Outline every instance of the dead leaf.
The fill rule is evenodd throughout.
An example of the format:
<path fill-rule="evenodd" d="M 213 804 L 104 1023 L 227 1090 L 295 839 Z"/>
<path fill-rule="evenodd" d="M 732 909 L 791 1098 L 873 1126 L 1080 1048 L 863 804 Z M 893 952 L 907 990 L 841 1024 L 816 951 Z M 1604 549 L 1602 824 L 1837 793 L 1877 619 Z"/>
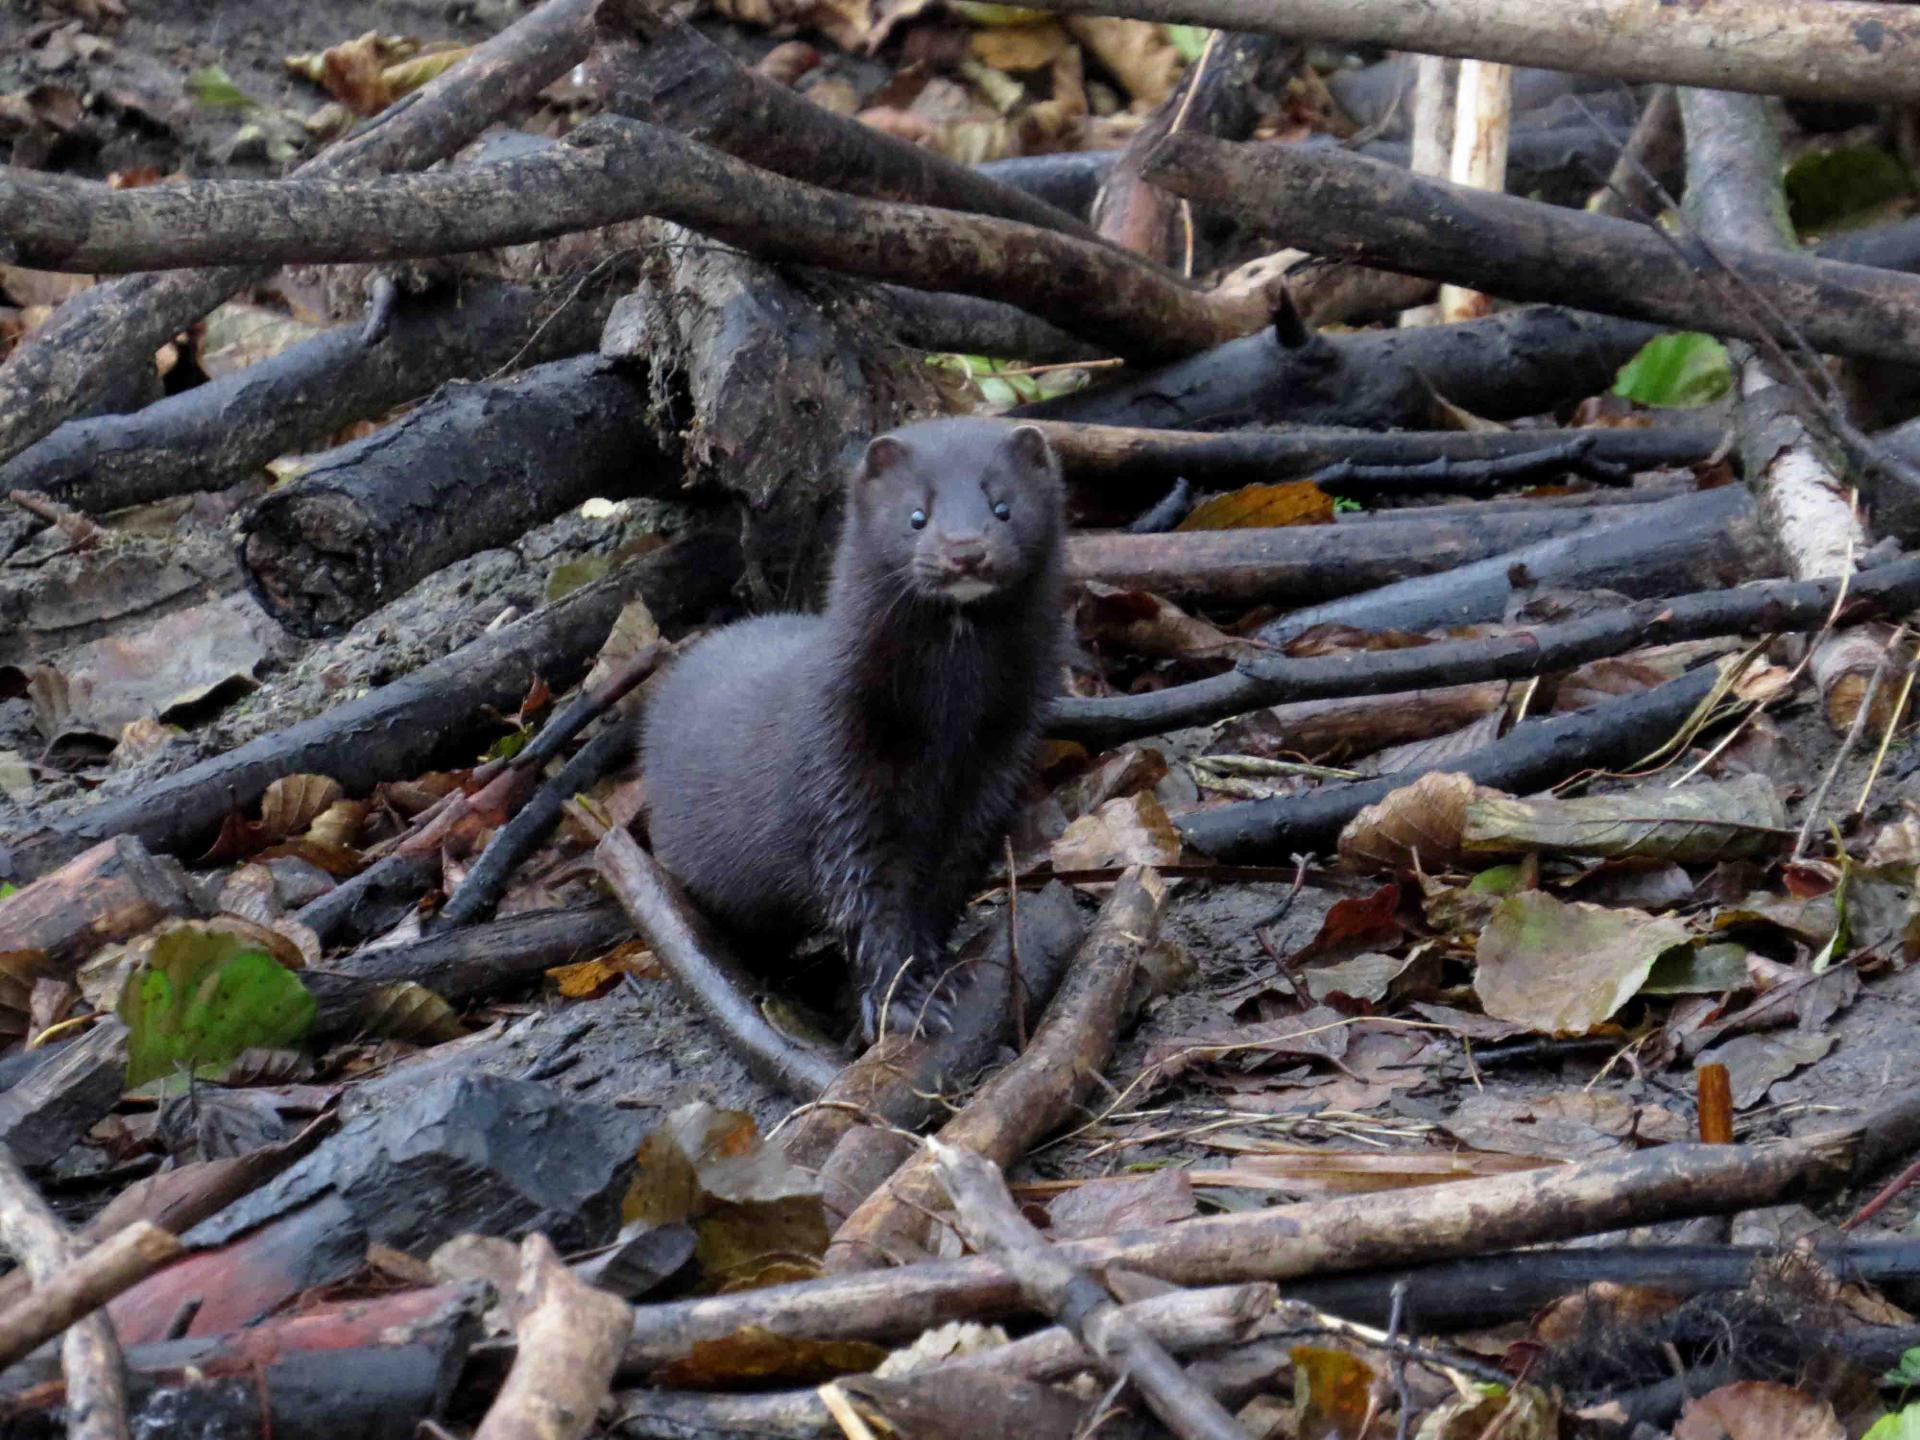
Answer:
<path fill-rule="evenodd" d="M 886 1347 L 860 1340 L 825 1341 L 781 1335 L 757 1326 L 747 1326 L 717 1340 L 695 1340 L 684 1357 L 660 1369 L 651 1377 L 659 1385 L 696 1389 L 718 1389 L 750 1382 L 759 1385 L 816 1383 L 824 1376 L 869 1372 L 887 1356 Z"/>
<path fill-rule="evenodd" d="M 1058 871 L 1104 869 L 1138 864 L 1159 865 L 1177 863 L 1181 853 L 1180 836 L 1158 800 L 1150 792 L 1118 798 L 1104 804 L 1092 814 L 1073 821 L 1051 848 L 1051 866 Z"/>
<path fill-rule="evenodd" d="M 1372 1368 L 1359 1358 L 1343 1350 L 1314 1346 L 1295 1346 L 1290 1353 L 1295 1373 L 1295 1388 L 1302 1413 L 1300 1427 L 1301 1434 L 1316 1434 L 1318 1426 L 1330 1426 L 1340 1440 L 1360 1440 L 1374 1414 L 1372 1395 L 1377 1378 Z"/>
<path fill-rule="evenodd" d="M 1236 660 L 1245 656 L 1270 654 L 1272 648 L 1256 640 L 1233 636 L 1152 592 L 1122 589 L 1097 582 L 1084 583 L 1074 610 L 1076 632 L 1089 645 L 1109 645 L 1130 655 L 1181 660 Z"/>
<path fill-rule="evenodd" d="M 1740 1381 L 1721 1387 L 1687 1402 L 1672 1432 L 1674 1440 L 1845 1440 L 1845 1432 L 1828 1401 L 1816 1399 L 1793 1387 L 1769 1381 Z"/>
<path fill-rule="evenodd" d="M 1469 854 L 1510 854 L 1532 850 L 1584 856 L 1640 856 L 1692 863 L 1763 854 L 1776 850 L 1789 838 L 1785 809 L 1770 778 L 1751 773 L 1732 781 L 1698 783 L 1678 788 L 1644 788 L 1620 794 L 1526 800 L 1493 794 L 1479 795 L 1467 806 L 1461 843 Z"/>
<path fill-rule="evenodd" d="M 1920 865 L 1920 816 L 1910 813 L 1902 819 L 1885 825 L 1876 835 L 1866 858 L 1866 864 L 1871 867 Z"/>
<path fill-rule="evenodd" d="M 1176 528 L 1179 532 L 1238 528 L 1262 528 L 1333 523 L 1334 500 L 1312 481 L 1303 480 L 1271 484 L 1254 484 L 1212 498 L 1195 507 Z"/>
<path fill-rule="evenodd" d="M 1298 975 L 1310 998 L 1317 1002 L 1344 1000 L 1377 1002 L 1385 1000 L 1397 979 L 1422 957 L 1418 952 L 1401 957 L 1369 951 L 1337 963 L 1302 967 Z"/>
<path fill-rule="evenodd" d="M 1178 53 L 1160 25 L 1143 21 L 1094 16 L 1072 15 L 1065 18 L 1066 29 L 1122 84 L 1138 108 L 1147 109 L 1159 104 L 1171 90 L 1183 65 Z"/>
<path fill-rule="evenodd" d="M 1057 1196 L 1049 1205 L 1050 1233 L 1056 1240 L 1100 1236 L 1187 1219 L 1197 1212 L 1190 1175 L 1184 1169 L 1166 1168 L 1149 1175 L 1093 1179 Z"/>
<path fill-rule="evenodd" d="M 1507 716 L 1504 709 L 1495 708 L 1464 727 L 1431 738 L 1412 741 L 1377 752 L 1354 767 L 1362 776 L 1380 776 L 1461 761 L 1498 739 L 1505 727 Z"/>
<path fill-rule="evenodd" d="M 1469 805 L 1475 798 L 1500 794 L 1479 786 L 1468 775 L 1432 771 L 1362 810 L 1341 832 L 1337 849 L 1343 864 L 1366 873 L 1438 872 L 1453 868 L 1461 856 L 1461 836 Z"/>
<path fill-rule="evenodd" d="M 1677 919 L 1657 918 L 1640 911 L 1564 903 L 1541 891 L 1524 891 L 1497 905 L 1479 940 L 1474 988 L 1486 1012 L 1548 1034 L 1584 1035 L 1608 1019 L 1639 990 L 1661 952 L 1688 941 L 1689 928 Z"/>
<path fill-rule="evenodd" d="M 411 981 L 394 981 L 382 985 L 367 994 L 356 1009 L 356 1019 L 366 1033 L 379 1038 L 431 1045 L 459 1039 L 467 1033 L 457 1014 L 445 999 L 424 985 Z"/>
<path fill-rule="evenodd" d="M 396 97 L 384 74 L 387 66 L 415 55 L 421 49 L 418 41 L 409 37 L 383 35 L 373 30 L 321 52 L 288 56 L 282 61 L 287 71 L 319 85 L 358 115 L 365 117 L 379 113 Z"/>
<path fill-rule="evenodd" d="M 278 310 L 242 302 L 228 302 L 207 315 L 197 341 L 196 352 L 201 368 L 209 378 L 217 378 L 243 370 L 321 332 L 324 327 L 298 320 Z"/>
<path fill-rule="evenodd" d="M 1637 1106 L 1616 1094 L 1571 1091 L 1530 1098 L 1518 1098 L 1484 1093 L 1471 1095 L 1462 1101 L 1444 1123 L 1445 1131 L 1476 1150 L 1570 1161 L 1594 1158 L 1635 1148 L 1637 1143 L 1674 1143 L 1693 1138 L 1684 1120 L 1660 1106 Z"/>
<path fill-rule="evenodd" d="M 261 800 L 262 837 L 270 843 L 300 834 L 343 798 L 343 788 L 331 778 L 317 775 L 296 775 L 280 778 L 268 786 Z"/>
<path fill-rule="evenodd" d="M 819 67 L 824 59 L 813 46 L 801 40 L 790 40 L 777 45 L 757 62 L 753 69 L 775 84 L 792 87 L 802 77 Z"/>
<path fill-rule="evenodd" d="M 1746 1109 L 1761 1102 L 1773 1083 L 1825 1057 L 1835 1042 L 1834 1035 L 1796 1029 L 1739 1035 L 1698 1057 L 1697 1064 L 1721 1063 L 1727 1067 L 1735 1109 Z"/>
<path fill-rule="evenodd" d="M 661 971 L 650 950 L 638 942 L 629 942 L 601 957 L 549 969 L 545 974 L 562 998 L 575 999 L 595 998 L 608 992 L 629 974 L 639 977 L 659 977 Z"/>
<path fill-rule="evenodd" d="M 1393 946 L 1403 937 L 1404 929 L 1398 917 L 1400 890 L 1396 883 L 1387 883 L 1364 895 L 1344 896 L 1329 907 L 1314 938 L 1288 958 L 1292 964 L 1330 956 L 1346 957 L 1362 950 Z"/>
<path fill-rule="evenodd" d="M 969 47 L 975 58 L 992 68 L 1009 72 L 1032 71 L 1050 67 L 1058 55 L 1071 43 L 1064 29 L 1057 20 L 1048 19 L 1034 25 L 976 28 L 970 32 Z"/>

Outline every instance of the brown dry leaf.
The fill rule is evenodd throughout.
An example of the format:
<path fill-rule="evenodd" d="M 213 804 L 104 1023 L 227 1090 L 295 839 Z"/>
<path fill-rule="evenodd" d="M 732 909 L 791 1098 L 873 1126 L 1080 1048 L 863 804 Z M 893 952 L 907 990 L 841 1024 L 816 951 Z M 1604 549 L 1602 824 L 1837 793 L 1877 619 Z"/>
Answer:
<path fill-rule="evenodd" d="M 337 799 L 322 812 L 314 817 L 307 828 L 307 838 L 317 843 L 351 850 L 355 847 L 371 807 L 367 800 Z"/>
<path fill-rule="evenodd" d="M 804 41 L 790 40 L 777 45 L 757 62 L 752 69 L 777 85 L 792 87 L 800 78 L 818 68 L 823 62 L 823 58 L 816 48 Z"/>
<path fill-rule="evenodd" d="M 1108 17 L 1074 15 L 1066 17 L 1066 29 L 1124 86 L 1138 109 L 1148 109 L 1160 103 L 1172 89 L 1184 63 L 1160 24 Z"/>
<path fill-rule="evenodd" d="M 44 271 L 0 263 L 0 290 L 15 305 L 24 309 L 44 308 L 52 309 L 94 284 L 94 276 Z"/>
<path fill-rule="evenodd" d="M 1049 1205 L 1050 1233 L 1056 1240 L 1105 1235 L 1187 1219 L 1197 1213 L 1191 1178 L 1185 1169 L 1167 1168 L 1149 1175 L 1103 1178 L 1087 1181 L 1057 1196 Z"/>
<path fill-rule="evenodd" d="M 1687 1402 L 1672 1432 L 1674 1440 L 1845 1440 L 1846 1433 L 1829 1402 L 1817 1399 L 1791 1386 L 1768 1381 L 1744 1381 L 1728 1384 Z"/>
<path fill-rule="evenodd" d="M 1071 823 L 1116 798 L 1149 791 L 1167 777 L 1168 769 L 1164 755 L 1156 749 L 1130 746 L 1103 757 L 1099 764 L 1066 780 L 1019 815 L 1012 836 L 1017 861 L 1023 869 L 1046 856 L 1050 848 Z"/>
<path fill-rule="evenodd" d="M 1636 911 L 1562 902 L 1541 891 L 1522 891 L 1497 905 L 1479 939 L 1474 989 L 1487 1013 L 1548 1034 L 1584 1035 L 1607 1020 L 1638 991 L 1661 953 L 1690 939 L 1685 923 Z"/>
<path fill-rule="evenodd" d="M 1605 1330 L 1609 1333 L 1646 1326 L 1675 1309 L 1686 1300 L 1684 1294 L 1644 1287 L 1601 1281 L 1550 1303 L 1531 1325 L 1531 1337 L 1558 1348 Z"/>
<path fill-rule="evenodd" d="M 574 999 L 594 998 L 609 992 L 626 974 L 641 977 L 658 977 L 661 971 L 650 950 L 638 942 L 630 942 L 600 957 L 548 969 L 546 976 L 563 998 Z"/>
<path fill-rule="evenodd" d="M 302 321 L 273 308 L 241 302 L 228 302 L 208 315 L 197 339 L 196 354 L 201 368 L 209 378 L 217 378 L 246 369 L 320 333 L 324 327 Z"/>
<path fill-rule="evenodd" d="M 652 1380 L 659 1385 L 695 1389 L 735 1388 L 747 1381 L 760 1385 L 812 1383 L 833 1375 L 869 1372 L 888 1356 L 886 1348 L 863 1340 L 825 1341 L 783 1336 L 759 1327 L 745 1327 L 719 1340 L 693 1342 L 685 1357 L 655 1372 Z"/>
<path fill-rule="evenodd" d="M 1673 1143 L 1693 1138 L 1684 1120 L 1659 1106 L 1637 1106 L 1611 1093 L 1571 1091 L 1524 1099 L 1483 1093 L 1469 1096 L 1459 1104 L 1443 1126 L 1448 1133 L 1478 1151 L 1570 1161 L 1623 1152 L 1645 1142 Z"/>
<path fill-rule="evenodd" d="M 1720 1063 L 1727 1067 L 1734 1108 L 1743 1110 L 1761 1102 L 1773 1083 L 1825 1057 L 1837 1039 L 1831 1034 L 1796 1029 L 1740 1035 L 1699 1056 L 1698 1064 Z"/>
<path fill-rule="evenodd" d="M 1304 480 L 1270 484 L 1253 484 L 1208 500 L 1195 507 L 1176 528 L 1180 532 L 1237 528 L 1263 528 L 1332 523 L 1335 514 L 1333 498 L 1312 481 Z"/>
<path fill-rule="evenodd" d="M 1238 1156 L 1223 1170 L 1198 1171 L 1194 1183 L 1204 1186 L 1234 1186 L 1285 1191 L 1296 1194 L 1362 1194 L 1515 1173 L 1557 1164 L 1555 1159 L 1529 1155 L 1423 1150 L 1397 1152 L 1328 1150 L 1309 1147 L 1284 1147 L 1274 1151 L 1264 1147 Z"/>
<path fill-rule="evenodd" d="M 1364 895 L 1343 896 L 1329 908 L 1313 938 L 1289 958 L 1294 963 L 1332 956 L 1346 957 L 1364 950 L 1393 946 L 1401 939 L 1404 929 L 1398 917 L 1400 890 L 1396 883 L 1387 883 Z"/>
<path fill-rule="evenodd" d="M 988 66 L 1007 72 L 1032 71 L 1051 66 L 1058 55 L 1071 43 L 1064 29 L 1057 20 L 1049 19 L 1034 25 L 977 28 L 971 31 L 969 48 L 974 57 Z"/>
<path fill-rule="evenodd" d="M 373 30 L 321 52 L 286 56 L 283 63 L 286 70 L 326 89 L 334 98 L 362 117 L 374 115 L 391 103 L 396 94 L 386 77 L 386 68 L 419 53 L 420 43 L 411 37 L 384 36 Z"/>
<path fill-rule="evenodd" d="M 467 57 L 474 47 L 450 42 L 436 42 L 425 47 L 420 54 L 387 67 L 382 73 L 389 96 L 397 99 L 424 85 Z"/>
<path fill-rule="evenodd" d="M 344 791 L 338 782 L 326 776 L 304 774 L 280 778 L 268 786 L 261 800 L 261 835 L 269 844 L 301 834 L 343 799 Z"/>
<path fill-rule="evenodd" d="M 1340 1440 L 1360 1440 L 1374 1414 L 1372 1395 L 1377 1378 L 1370 1365 L 1344 1350 L 1314 1346 L 1296 1346 L 1289 1352 L 1295 1371 L 1296 1396 L 1302 1413 L 1300 1427 L 1301 1434 L 1316 1434 L 1329 1425 Z"/>
<path fill-rule="evenodd" d="M 1466 726 L 1431 738 L 1416 740 L 1382 750 L 1366 758 L 1353 768 L 1362 776 L 1381 776 L 1462 761 L 1499 738 L 1508 720 L 1504 707 L 1496 707 Z"/>
<path fill-rule="evenodd" d="M 1150 792 L 1122 797 L 1103 804 L 1096 812 L 1073 821 L 1051 848 L 1050 861 L 1056 871 L 1094 870 L 1142 864 L 1157 865 L 1176 863 L 1181 855 L 1180 836 L 1158 800 Z"/>
<path fill-rule="evenodd" d="M 457 1014 L 445 999 L 425 986 L 413 981 L 395 981 L 380 986 L 365 997 L 357 1008 L 356 1017 L 365 1032 L 376 1037 L 425 1045 L 434 1045 L 461 1038 L 467 1033 Z"/>
<path fill-rule="evenodd" d="M 1532 1385 L 1517 1385 L 1508 1393 L 1476 1393 L 1451 1400 L 1429 1411 L 1421 1420 L 1418 1433 L 1421 1440 L 1479 1440 L 1495 1434 L 1502 1440 L 1553 1440 L 1560 1434 L 1560 1403 L 1548 1393 Z"/>
<path fill-rule="evenodd" d="M 1415 951 L 1403 957 L 1368 951 L 1337 963 L 1303 967 L 1298 976 L 1314 1002 L 1378 1002 L 1386 999 L 1397 980 L 1424 956 L 1417 946 Z"/>
<path fill-rule="evenodd" d="M 1864 862 L 1870 867 L 1920 865 L 1920 816 L 1910 813 L 1901 820 L 1888 823 L 1877 833 Z"/>
<path fill-rule="evenodd" d="M 1075 628 L 1085 643 L 1110 645 L 1130 655 L 1183 660 L 1238 659 L 1246 655 L 1271 654 L 1271 648 L 1257 641 L 1232 636 L 1152 592 L 1124 589 L 1092 581 L 1084 583 L 1075 611 Z"/>
<path fill-rule="evenodd" d="M 644 601 L 636 597 L 622 608 L 608 634 L 583 684 L 583 689 L 592 690 L 605 683 L 616 669 L 624 666 L 646 647 L 660 643 L 662 638 L 658 625 Z M 638 714 L 639 686 L 616 705 L 616 710 L 628 714 Z"/>
<path fill-rule="evenodd" d="M 1365 873 L 1398 873 L 1415 870 L 1442 871 L 1455 867 L 1461 857 L 1463 828 L 1469 804 L 1477 798 L 1500 794 L 1480 786 L 1466 775 L 1449 772 L 1431 772 L 1361 811 L 1341 832 L 1337 850 L 1344 865 Z"/>

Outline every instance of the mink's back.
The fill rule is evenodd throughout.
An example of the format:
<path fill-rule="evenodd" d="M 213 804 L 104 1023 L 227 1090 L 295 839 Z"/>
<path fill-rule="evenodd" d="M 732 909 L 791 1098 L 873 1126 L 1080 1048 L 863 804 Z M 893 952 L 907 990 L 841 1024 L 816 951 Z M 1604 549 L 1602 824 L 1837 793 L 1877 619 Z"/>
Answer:
<path fill-rule="evenodd" d="M 742 929 L 775 933 L 798 930 L 812 921 L 808 853 L 810 826 L 799 791 L 805 756 L 820 743 L 822 699 L 821 663 L 829 636 L 825 616 L 790 614 L 739 621 L 700 640 L 663 675 L 646 704 L 642 743 L 649 802 L 649 835 L 654 853 L 710 913 Z"/>

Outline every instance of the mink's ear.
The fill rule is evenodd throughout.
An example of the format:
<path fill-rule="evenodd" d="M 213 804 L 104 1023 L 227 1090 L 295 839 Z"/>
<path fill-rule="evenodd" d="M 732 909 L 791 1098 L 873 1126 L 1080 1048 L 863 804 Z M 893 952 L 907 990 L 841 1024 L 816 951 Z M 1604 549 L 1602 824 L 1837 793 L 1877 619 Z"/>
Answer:
<path fill-rule="evenodd" d="M 1033 425 L 1020 425 L 1012 430 L 1009 440 L 1009 449 L 1025 470 L 1037 473 L 1052 473 L 1056 466 L 1054 454 L 1043 432 Z"/>
<path fill-rule="evenodd" d="M 860 477 L 869 480 L 877 478 L 905 465 L 910 453 L 906 443 L 890 435 L 881 435 L 870 441 L 865 451 L 860 469 Z"/>

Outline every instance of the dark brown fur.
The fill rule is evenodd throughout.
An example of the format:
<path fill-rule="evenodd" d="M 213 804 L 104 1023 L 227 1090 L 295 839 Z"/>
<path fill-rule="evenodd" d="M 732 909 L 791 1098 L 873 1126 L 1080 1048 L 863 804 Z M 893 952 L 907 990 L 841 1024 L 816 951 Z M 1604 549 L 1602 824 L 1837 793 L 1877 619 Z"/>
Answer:
<path fill-rule="evenodd" d="M 826 612 L 766 617 L 730 625 L 699 642 L 661 678 L 647 708 L 643 740 L 654 851 L 708 912 L 744 932 L 781 936 L 810 926 L 830 929 L 844 942 L 861 988 L 863 1030 L 871 1040 L 890 997 L 895 1025 L 946 1018 L 937 987 L 946 940 L 1011 820 L 1058 677 L 1065 637 L 1061 579 L 1062 499 L 1058 465 L 1038 430 L 982 420 L 943 420 L 910 427 L 873 441 L 851 481 Z"/>

